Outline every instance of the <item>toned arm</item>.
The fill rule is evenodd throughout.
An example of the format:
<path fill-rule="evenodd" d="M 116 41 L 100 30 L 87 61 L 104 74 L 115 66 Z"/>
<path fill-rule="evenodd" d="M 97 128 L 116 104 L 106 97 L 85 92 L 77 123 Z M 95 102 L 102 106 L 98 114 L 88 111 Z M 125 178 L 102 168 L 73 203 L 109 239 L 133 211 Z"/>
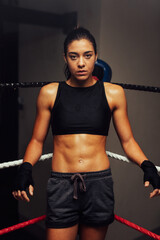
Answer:
<path fill-rule="evenodd" d="M 49 98 L 47 92 L 47 91 L 44 86 L 44 88 L 41 89 L 37 100 L 37 113 L 35 123 L 34 125 L 32 137 L 29 143 L 24 156 L 24 162 L 29 162 L 33 165 L 37 162 L 42 153 L 43 144 L 48 131 L 49 124 L 50 118 L 50 105 Z"/>
<path fill-rule="evenodd" d="M 114 93 L 114 100 L 113 106 L 114 104 L 113 113 L 113 121 L 115 129 L 120 140 L 122 146 L 128 158 L 139 165 L 140 166 L 143 161 L 147 158 L 143 152 L 134 138 L 133 135 L 129 121 L 127 111 L 127 104 L 123 88 L 119 87 L 120 86 L 115 86 Z"/>
<path fill-rule="evenodd" d="M 48 132 L 51 114 L 51 110 L 54 104 L 54 103 L 56 96 L 58 85 L 57 83 L 52 83 L 41 88 L 37 101 L 37 113 L 35 123 L 34 125 L 32 137 L 29 143 L 24 156 L 24 162 L 29 162 L 33 165 L 37 162 L 41 155 L 42 154 L 43 144 L 45 140 L 46 136 Z"/>
<path fill-rule="evenodd" d="M 21 169 L 21 174 L 17 175 L 18 182 L 16 182 L 15 192 L 14 190 L 13 192 L 13 196 L 18 200 L 26 200 L 28 203 L 30 200 L 26 192 L 26 187 L 23 186 L 28 186 L 29 188 L 29 194 L 33 196 L 33 183 L 31 173 L 32 173 L 32 169 L 31 165 L 33 166 L 39 159 L 42 153 L 43 145 L 45 139 L 48 131 L 50 121 L 51 113 L 51 108 L 53 107 L 56 96 L 58 85 L 59 84 L 51 84 L 47 85 L 41 89 L 37 100 L 37 113 L 35 123 L 34 125 L 32 137 L 27 147 L 24 157 L 24 165 L 23 163 L 20 169 Z M 28 181 L 30 182 L 28 185 Z M 25 173 L 26 171 L 27 175 Z M 23 175 L 22 173 L 23 170 Z"/>
<path fill-rule="evenodd" d="M 109 104 L 111 108 L 113 115 L 113 121 L 115 129 L 120 140 L 122 146 L 128 158 L 140 166 L 144 160 L 147 160 L 147 158 L 143 152 L 134 138 L 128 118 L 127 109 L 127 104 L 123 88 L 119 86 L 114 85 L 110 85 L 110 87 L 107 93 L 107 95 L 109 99 Z M 155 196 L 160 195 L 160 189 L 156 187 L 150 194 L 151 198 Z M 152 176 L 152 180 L 157 181 L 159 181 L 159 176 L 156 174 Z M 148 187 L 150 183 L 149 181 L 145 181 L 145 187 Z"/>

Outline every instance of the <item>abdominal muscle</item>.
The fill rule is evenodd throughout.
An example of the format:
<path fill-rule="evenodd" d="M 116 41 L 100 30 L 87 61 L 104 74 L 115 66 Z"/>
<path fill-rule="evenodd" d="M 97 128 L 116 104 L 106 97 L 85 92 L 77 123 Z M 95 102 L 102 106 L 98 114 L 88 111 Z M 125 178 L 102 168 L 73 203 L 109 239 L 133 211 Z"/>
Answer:
<path fill-rule="evenodd" d="M 107 157 L 105 149 L 106 141 L 106 136 L 93 135 L 89 134 L 70 134 L 68 135 L 60 135 L 54 136 L 53 141 L 53 146 L 54 152 L 53 150 L 52 166 L 52 170 L 58 172 L 82 172 L 99 171 L 107 169 L 110 166 L 108 157 Z"/>

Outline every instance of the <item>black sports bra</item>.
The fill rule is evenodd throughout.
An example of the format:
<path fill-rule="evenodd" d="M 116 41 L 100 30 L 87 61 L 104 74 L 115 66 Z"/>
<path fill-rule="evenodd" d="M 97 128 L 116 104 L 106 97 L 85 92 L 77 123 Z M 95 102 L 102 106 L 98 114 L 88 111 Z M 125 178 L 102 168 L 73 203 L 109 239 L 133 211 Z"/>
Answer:
<path fill-rule="evenodd" d="M 108 104 L 105 93 L 103 81 L 97 81 L 94 85 L 87 87 L 73 87 L 69 85 L 64 81 L 59 83 L 56 99 L 52 110 L 51 117 L 51 123 L 52 131 L 53 135 L 78 134 L 87 133 L 85 134 L 103 135 L 107 136 L 109 128 L 111 117 L 111 111 Z"/>

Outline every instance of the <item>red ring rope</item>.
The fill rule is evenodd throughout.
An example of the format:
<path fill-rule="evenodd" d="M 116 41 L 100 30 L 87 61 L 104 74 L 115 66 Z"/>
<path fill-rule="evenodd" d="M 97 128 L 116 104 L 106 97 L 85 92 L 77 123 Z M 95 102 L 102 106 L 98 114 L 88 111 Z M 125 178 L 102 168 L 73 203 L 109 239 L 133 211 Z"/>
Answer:
<path fill-rule="evenodd" d="M 46 215 L 44 215 L 39 217 L 38 217 L 28 221 L 21 223 L 18 224 L 7 228 L 5 228 L 1 230 L 0 231 L 0 235 L 2 235 L 8 233 L 12 231 L 14 231 L 18 229 L 23 228 L 27 226 L 35 223 L 45 219 L 46 217 Z"/>
<path fill-rule="evenodd" d="M 160 235 L 155 234 L 135 224 L 131 222 L 116 215 L 115 216 L 115 220 L 116 220 L 130 227 L 147 235 L 155 239 L 160 240 Z M 2 235 L 18 229 L 23 228 L 27 226 L 35 223 L 45 219 L 46 217 L 46 215 L 45 215 L 38 217 L 28 221 L 21 223 L 18 224 L 4 229 L 0 230 L 0 235 Z"/>
<path fill-rule="evenodd" d="M 160 240 L 160 235 L 155 234 L 137 225 L 131 222 L 116 215 L 115 216 L 115 220 L 116 220 L 132 228 L 145 234 L 155 239 Z"/>

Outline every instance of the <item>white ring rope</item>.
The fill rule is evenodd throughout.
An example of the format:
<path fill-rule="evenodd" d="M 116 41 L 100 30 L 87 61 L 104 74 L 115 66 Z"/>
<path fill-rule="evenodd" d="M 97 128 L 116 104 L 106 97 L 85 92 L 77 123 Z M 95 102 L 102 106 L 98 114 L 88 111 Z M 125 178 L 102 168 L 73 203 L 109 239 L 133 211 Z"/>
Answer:
<path fill-rule="evenodd" d="M 0 169 L 2 169 L 12 167 L 19 166 L 23 161 L 23 159 L 18 160 L 12 161 L 1 163 L 0 165 Z M 127 157 L 117 154 L 107 151 L 106 152 L 109 157 L 110 157 L 123 161 L 129 163 L 131 162 Z M 39 161 L 43 161 L 47 159 L 49 159 L 54 155 L 51 153 L 47 154 L 45 154 L 40 157 Z M 158 166 L 156 166 L 158 172 L 160 172 L 160 167 Z"/>

